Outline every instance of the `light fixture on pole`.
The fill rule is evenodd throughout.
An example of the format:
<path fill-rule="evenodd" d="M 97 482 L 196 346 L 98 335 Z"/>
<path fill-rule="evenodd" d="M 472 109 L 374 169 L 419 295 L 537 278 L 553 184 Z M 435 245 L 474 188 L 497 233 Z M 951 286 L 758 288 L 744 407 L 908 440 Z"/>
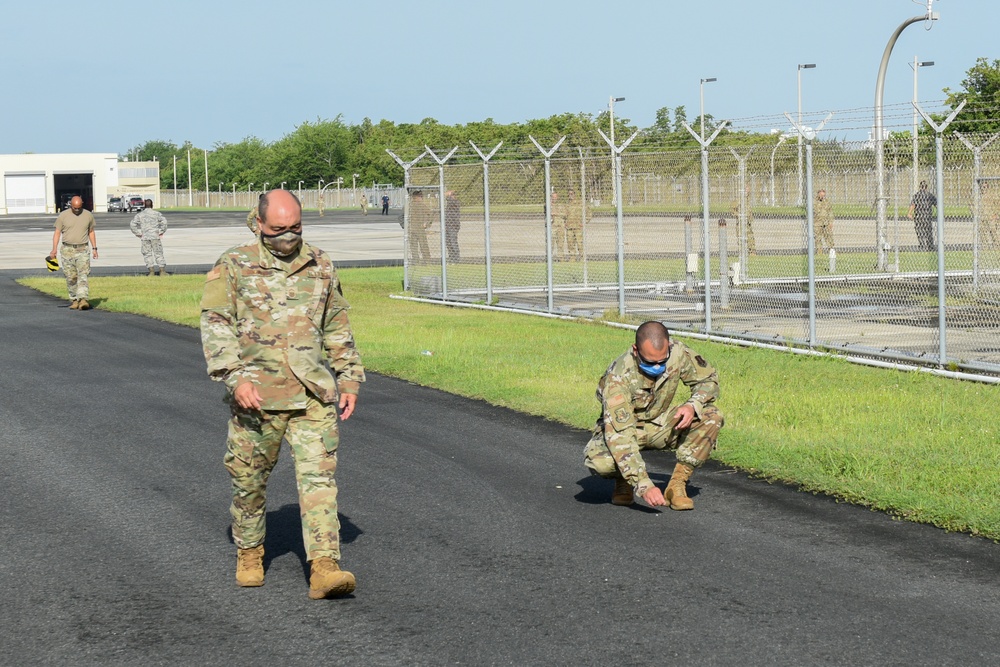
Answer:
<path fill-rule="evenodd" d="M 302 184 L 305 182 L 301 180 L 299 181 L 298 182 L 298 197 L 301 203 L 302 195 Z"/>
<path fill-rule="evenodd" d="M 916 106 L 918 102 L 918 71 L 920 67 L 927 67 L 935 65 L 934 61 L 918 61 L 917 56 L 914 56 L 914 62 L 910 65 L 913 70 L 913 105 L 912 130 L 912 188 L 911 192 L 916 192 L 918 187 L 919 174 L 918 163 L 918 113 Z"/>
<path fill-rule="evenodd" d="M 284 187 L 287 181 L 282 181 L 280 185 L 280 189 L 284 190 L 285 189 Z"/>
<path fill-rule="evenodd" d="M 713 77 L 711 78 L 704 78 L 700 79 L 700 118 L 701 124 L 700 128 L 701 138 L 704 142 L 705 133 L 704 110 L 704 83 L 717 82 L 717 78 Z"/>
<path fill-rule="evenodd" d="M 619 97 L 609 96 L 609 103 L 610 127 L 610 138 L 612 146 L 616 146 L 615 141 L 614 104 L 625 100 L 625 97 Z M 616 164 L 613 151 L 612 153 L 612 181 L 614 190 L 612 200 L 613 204 L 617 203 L 618 191 L 617 193 Z"/>
<path fill-rule="evenodd" d="M 798 149 L 798 184 L 797 205 L 801 206 L 803 199 L 803 153 L 802 136 L 799 132 L 797 137 Z M 800 128 L 802 125 L 802 95 L 801 72 L 804 69 L 811 69 L 816 67 L 816 64 L 799 64 L 797 71 L 797 87 L 798 109 L 797 121 Z"/>

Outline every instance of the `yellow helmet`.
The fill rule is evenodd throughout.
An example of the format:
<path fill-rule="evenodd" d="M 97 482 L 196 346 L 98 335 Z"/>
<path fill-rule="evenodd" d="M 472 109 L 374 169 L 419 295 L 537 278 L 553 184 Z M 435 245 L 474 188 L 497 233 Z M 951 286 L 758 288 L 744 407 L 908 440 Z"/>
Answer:
<path fill-rule="evenodd" d="M 58 258 L 55 256 L 47 256 L 45 260 L 46 268 L 51 272 L 57 271 L 59 268 Z"/>

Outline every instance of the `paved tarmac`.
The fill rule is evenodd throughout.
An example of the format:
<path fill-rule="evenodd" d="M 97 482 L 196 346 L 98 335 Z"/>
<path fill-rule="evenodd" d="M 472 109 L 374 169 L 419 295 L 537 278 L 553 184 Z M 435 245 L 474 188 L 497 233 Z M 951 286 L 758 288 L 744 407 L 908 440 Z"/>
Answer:
<path fill-rule="evenodd" d="M 397 220 L 398 210 L 387 216 L 372 214 L 365 216 L 353 209 L 328 211 L 321 218 L 316 211 L 303 212 L 304 236 L 307 241 L 329 252 L 339 267 L 385 264 L 402 264 L 403 234 Z M 199 272 L 207 270 L 227 248 L 248 242 L 253 237 L 245 225 L 246 211 L 176 212 L 165 210 L 169 228 L 163 239 L 165 257 L 170 272 Z M 12 275 L 44 273 L 44 259 L 51 249 L 55 215 L 24 215 L 20 216 L 0 216 L 0 270 Z M 139 241 L 129 230 L 132 214 L 100 213 L 95 216 L 99 259 L 91 261 L 94 275 L 145 273 Z"/>
<path fill-rule="evenodd" d="M 987 541 L 908 523 L 709 464 L 692 479 L 696 511 L 683 513 L 609 505 L 610 483 L 587 475 L 581 461 L 586 432 L 370 373 L 355 414 L 344 426 L 338 472 L 345 566 L 359 577 L 355 595 L 336 601 L 309 601 L 291 461 L 287 449 L 270 482 L 265 587 L 240 590 L 233 581 L 235 552 L 228 535 L 228 479 L 222 464 L 227 413 L 220 386 L 207 380 L 197 331 L 122 313 L 68 311 L 65 301 L 34 293 L 0 274 L 0 454 L 0 573 L 5 595 L 0 610 L 0 663 L 12 665 L 319 665 L 628 665 L 632 664 L 761 665 L 988 665 L 1000 662 L 1000 547 Z M 647 458 L 654 480 L 666 482 L 673 456 L 654 454 Z"/>

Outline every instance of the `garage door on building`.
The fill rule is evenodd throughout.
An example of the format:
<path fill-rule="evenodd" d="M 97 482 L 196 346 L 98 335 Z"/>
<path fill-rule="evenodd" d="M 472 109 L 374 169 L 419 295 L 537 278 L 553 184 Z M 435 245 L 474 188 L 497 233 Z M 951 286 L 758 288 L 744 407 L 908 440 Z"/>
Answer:
<path fill-rule="evenodd" d="M 8 174 L 4 176 L 7 213 L 46 213 L 46 180 L 44 172 L 39 174 Z"/>

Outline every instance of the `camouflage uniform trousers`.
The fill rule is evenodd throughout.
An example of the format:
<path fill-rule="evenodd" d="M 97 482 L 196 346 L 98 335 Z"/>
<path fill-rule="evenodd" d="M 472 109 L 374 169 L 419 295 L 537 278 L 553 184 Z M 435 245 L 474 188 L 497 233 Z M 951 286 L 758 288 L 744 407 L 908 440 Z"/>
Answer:
<path fill-rule="evenodd" d="M 224 463 L 232 479 L 233 501 L 230 509 L 233 539 L 238 548 L 251 548 L 263 543 L 265 537 L 266 483 L 277 461 L 283 437 L 287 439 L 294 461 L 304 544 L 308 561 L 324 556 L 339 560 L 340 556 L 337 486 L 334 477 L 337 465 L 338 429 L 338 408 L 336 403 L 325 404 L 309 396 L 306 409 L 286 411 L 247 411 L 233 404 Z"/>
<path fill-rule="evenodd" d="M 817 253 L 825 253 L 834 248 L 833 231 L 832 224 L 825 224 L 821 223 L 816 225 L 814 232 L 814 246 Z"/>
<path fill-rule="evenodd" d="M 694 421 L 687 429 L 676 430 L 669 426 L 661 428 L 651 422 L 636 427 L 636 434 L 640 450 L 649 449 L 675 449 L 677 461 L 698 468 L 708 459 L 716 444 L 719 432 L 724 423 L 724 419 L 720 411 L 713 405 L 705 405 L 702 411 L 703 419 Z M 614 477 L 618 474 L 616 462 L 605 440 L 605 434 L 597 429 L 585 449 L 585 465 L 595 473 L 603 477 Z"/>
<path fill-rule="evenodd" d="M 60 252 L 61 257 L 60 264 L 66 279 L 69 297 L 73 300 L 89 298 L 89 281 L 91 248 L 86 243 L 78 247 L 66 244 L 62 244 Z"/>
<path fill-rule="evenodd" d="M 155 239 L 141 239 L 141 251 L 147 270 L 159 266 L 166 266 L 161 239 L 157 238 Z"/>
<path fill-rule="evenodd" d="M 583 255 L 582 250 L 582 228 L 567 225 L 565 228 L 566 242 L 568 257 L 577 260 L 581 260 Z"/>

